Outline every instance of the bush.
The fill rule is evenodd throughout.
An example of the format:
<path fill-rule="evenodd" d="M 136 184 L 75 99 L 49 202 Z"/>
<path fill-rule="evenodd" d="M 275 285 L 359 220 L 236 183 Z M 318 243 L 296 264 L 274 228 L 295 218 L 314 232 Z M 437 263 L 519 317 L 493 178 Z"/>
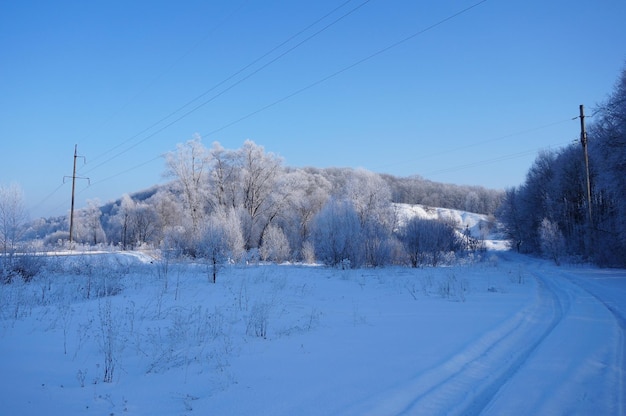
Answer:
<path fill-rule="evenodd" d="M 451 223 L 436 220 L 430 220 L 414 217 L 405 225 L 399 233 L 399 237 L 409 258 L 411 266 L 416 267 L 426 264 L 437 266 L 449 253 L 461 250 L 463 246 L 462 242 L 454 227 Z"/>

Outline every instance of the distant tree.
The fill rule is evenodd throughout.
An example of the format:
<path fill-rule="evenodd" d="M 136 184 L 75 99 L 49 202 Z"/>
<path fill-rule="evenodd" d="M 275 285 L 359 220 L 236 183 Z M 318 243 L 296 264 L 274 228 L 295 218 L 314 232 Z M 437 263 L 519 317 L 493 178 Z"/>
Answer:
<path fill-rule="evenodd" d="M 481 211 L 479 195 L 474 191 L 469 191 L 465 197 L 464 208 L 465 211 L 472 212 L 476 213 Z"/>
<path fill-rule="evenodd" d="M 594 223 L 594 234 L 593 238 L 594 256 L 600 264 L 626 266 L 626 162 L 626 95 L 626 66 L 622 71 L 615 85 L 614 89 L 605 102 L 600 105 L 589 129 L 589 136 L 590 167 L 592 174 Z"/>
<path fill-rule="evenodd" d="M 23 193 L 19 186 L 13 184 L 8 186 L 0 186 L 0 247 L 2 251 L 0 258 L 0 282 L 5 283 L 10 283 L 14 275 L 20 275 L 26 279 L 30 279 L 34 273 L 33 264 L 24 256 L 16 258 L 15 254 L 19 249 L 26 231 L 27 214 L 23 200 Z"/>
<path fill-rule="evenodd" d="M 311 172 L 301 169 L 288 172 L 283 183 L 288 184 L 292 188 L 285 201 L 285 205 L 279 217 L 274 220 L 283 230 L 295 257 L 302 260 L 304 256 L 304 244 L 310 239 L 312 219 L 322 208 L 329 199 L 332 186 L 326 178 L 318 173 Z M 307 256 L 311 254 L 310 245 L 309 246 Z"/>
<path fill-rule="evenodd" d="M 241 167 L 240 158 L 238 152 L 224 149 L 218 142 L 214 142 L 210 150 L 212 168 L 209 177 L 210 186 L 216 202 L 218 206 L 225 210 L 236 209 L 241 203 L 241 197 L 240 193 L 241 185 Z"/>
<path fill-rule="evenodd" d="M 591 201 L 587 195 L 586 171 L 581 145 L 571 145 L 557 151 L 540 153 L 529 170 L 524 183 L 512 192 L 508 192 L 498 216 L 523 252 L 548 255 L 557 261 L 564 253 L 604 265 L 625 266 L 626 260 L 626 163 L 626 69 L 624 69 L 614 91 L 603 105 L 599 107 L 588 130 Z"/>
<path fill-rule="evenodd" d="M 26 232 L 26 222 L 28 217 L 24 202 L 23 192 L 18 185 L 13 184 L 8 186 L 0 186 L 0 245 L 4 258 L 14 253 Z"/>
<path fill-rule="evenodd" d="M 346 182 L 345 189 L 342 193 L 351 201 L 359 217 L 365 261 L 369 266 L 381 266 L 393 262 L 394 242 L 393 230 L 395 226 L 395 214 L 391 202 L 391 193 L 387 184 L 378 174 L 360 169 L 351 173 Z"/>
<path fill-rule="evenodd" d="M 206 222 L 204 223 L 200 232 L 200 237 L 197 246 L 197 258 L 206 260 L 209 279 L 212 283 L 216 283 L 217 276 L 220 269 L 229 257 L 230 250 L 226 228 L 223 223 L 218 220 L 215 216 L 210 216 Z"/>
<path fill-rule="evenodd" d="M 417 217 L 413 217 L 401 229 L 399 233 L 399 239 L 403 244 L 412 267 L 416 267 L 420 265 L 429 264 L 436 267 L 441 261 L 443 255 L 452 252 L 456 252 L 462 250 L 463 244 L 453 225 L 444 221 L 424 219 Z"/>
<path fill-rule="evenodd" d="M 313 223 L 312 236 L 316 257 L 324 263 L 331 266 L 348 265 L 354 269 L 363 265 L 365 256 L 363 251 L 362 232 L 359 216 L 351 201 L 331 199 L 316 216 Z"/>
<path fill-rule="evenodd" d="M 125 193 L 122 197 L 119 205 L 113 217 L 113 222 L 117 225 L 118 235 L 117 240 L 121 246 L 122 250 L 126 250 L 133 247 L 133 212 L 135 205 L 135 203 L 129 195 Z"/>
<path fill-rule="evenodd" d="M 166 164 L 167 166 L 166 175 L 175 178 L 175 187 L 180 193 L 183 203 L 183 212 L 189 219 L 189 229 L 190 235 L 194 238 L 199 230 L 201 222 L 207 211 L 207 205 L 210 205 L 208 187 L 209 170 L 211 161 L 209 151 L 202 145 L 200 136 L 196 135 L 193 139 L 188 141 L 184 144 L 178 144 L 177 151 L 166 154 Z"/>
<path fill-rule="evenodd" d="M 278 179 L 283 172 L 282 159 L 274 154 L 265 152 L 264 148 L 247 139 L 243 146 L 238 152 L 238 157 L 241 169 L 241 189 L 243 212 L 247 217 L 242 219 L 246 248 L 257 248 L 260 242 L 262 232 L 276 214 L 277 203 L 281 202 L 283 197 L 276 198 L 274 194 L 288 192 L 288 188 L 280 189 L 277 185 Z"/>
<path fill-rule="evenodd" d="M 505 225 L 505 233 L 508 238 L 513 244 L 517 251 L 520 252 L 525 237 L 525 233 L 523 229 L 523 225 L 524 219 L 521 210 L 521 204 L 519 204 L 519 191 L 515 186 L 506 190 L 504 197 L 497 213 L 497 218 Z"/>
<path fill-rule="evenodd" d="M 270 224 L 265 230 L 262 237 L 262 242 L 259 250 L 262 260 L 267 261 L 271 261 L 279 263 L 283 262 L 289 259 L 290 255 L 290 250 L 289 243 L 282 230 L 282 229 L 274 225 Z"/>
<path fill-rule="evenodd" d="M 163 241 L 166 230 L 172 227 L 179 226 L 183 224 L 180 213 L 182 209 L 178 199 L 168 186 L 159 190 L 144 202 L 152 208 L 154 218 L 153 222 L 154 232 L 151 239 L 154 243 L 158 247 Z"/>
<path fill-rule="evenodd" d="M 565 245 L 564 237 L 556 223 L 544 218 L 541 223 L 540 230 L 541 248 L 544 255 L 550 258 L 558 265 L 560 265 L 560 261 L 564 251 Z"/>
<path fill-rule="evenodd" d="M 212 220 L 218 222 L 223 228 L 225 235 L 227 250 L 228 260 L 235 263 L 240 261 L 243 257 L 245 252 L 245 242 L 243 236 L 241 224 L 239 218 L 239 216 L 234 208 L 219 210 L 212 214 Z"/>
<path fill-rule="evenodd" d="M 85 229 L 85 240 L 94 245 L 101 243 L 106 243 L 106 238 L 101 221 L 102 213 L 99 200 L 87 200 L 87 207 L 83 210 L 81 214 L 83 226 Z"/>

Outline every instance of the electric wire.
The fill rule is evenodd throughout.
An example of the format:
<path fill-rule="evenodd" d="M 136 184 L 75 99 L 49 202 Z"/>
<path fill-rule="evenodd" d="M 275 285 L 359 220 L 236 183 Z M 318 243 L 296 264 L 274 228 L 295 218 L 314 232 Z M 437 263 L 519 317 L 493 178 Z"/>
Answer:
<path fill-rule="evenodd" d="M 164 156 L 165 155 L 161 154 L 149 160 L 143 162 L 137 165 L 135 165 L 122 171 L 109 176 L 105 178 L 99 180 L 91 184 L 93 186 L 102 183 L 120 176 L 135 170 L 151 163 L 155 161 L 164 157 Z"/>
<path fill-rule="evenodd" d="M 31 209 L 37 210 L 38 209 L 43 206 L 43 204 L 47 201 L 59 191 L 67 182 L 63 182 L 59 185 L 51 192 L 41 200 L 37 203 L 33 205 Z"/>
<path fill-rule="evenodd" d="M 477 7 L 488 0 L 482 0 L 471 5 L 412 34 L 385 47 L 380 49 L 369 55 L 356 61 L 355 62 L 336 71 L 289 94 L 256 110 L 249 113 L 237 119 L 207 133 L 206 136 L 210 136 L 262 112 L 291 98 L 306 91 L 331 79 L 392 49 L 397 47 L 455 18 Z"/>
<path fill-rule="evenodd" d="M 481 141 L 474 141 L 463 146 L 457 146 L 453 148 L 437 151 L 399 162 L 390 163 L 378 166 L 377 169 L 381 169 L 404 164 L 413 163 L 417 161 L 422 160 L 455 152 L 500 141 L 514 137 L 531 133 L 538 131 L 561 124 L 569 122 L 574 119 L 568 118 L 553 122 L 552 122 L 516 132 Z"/>
<path fill-rule="evenodd" d="M 86 174 L 104 165 L 129 151 L 153 137 L 226 93 L 269 66 L 285 56 L 308 41 L 312 39 L 355 12 L 372 0 L 366 0 L 288 49 L 253 71 L 244 77 L 238 80 L 219 92 L 184 113 L 156 130 L 137 142 L 88 170 Z M 128 143 L 143 134 L 175 115 L 193 103 L 197 101 L 260 61 L 315 25 L 323 20 L 352 0 L 347 0 L 342 4 L 307 26 L 252 62 L 212 87 L 166 116 L 162 118 L 126 141 L 124 144 Z"/>
<path fill-rule="evenodd" d="M 299 89 L 271 103 L 264 106 L 204 135 L 205 136 L 210 136 L 293 97 L 349 70 L 413 39 L 477 7 L 488 0 L 481 0 L 434 23 L 420 30 L 370 54 L 365 57 L 360 59 L 349 65 Z M 221 95 L 251 76 L 313 37 L 325 30 L 332 25 L 346 17 L 366 4 L 370 0 L 367 0 L 349 11 L 302 41 L 246 77 L 221 92 L 217 95 L 195 107 L 191 110 L 143 139 L 123 152 L 115 156 L 116 157 L 122 154 L 157 134 L 197 109 Z M 96 183 L 100 183 L 124 173 L 119 173 L 99 181 Z M 128 170 L 133 170 L 138 167 L 142 166 L 149 162 L 145 162 Z M 155 157 L 149 161 L 155 160 Z M 110 159 L 102 163 L 110 161 Z"/>
<path fill-rule="evenodd" d="M 429 176 L 452 172 L 495 163 L 533 154 L 535 154 L 542 150 L 558 148 L 571 143 L 571 141 L 564 142 L 541 147 L 509 154 L 499 156 L 492 158 L 456 166 L 449 167 L 424 173 L 423 176 Z"/>
<path fill-rule="evenodd" d="M 108 123 L 118 114 L 132 102 L 152 87 L 181 61 L 185 58 L 220 27 L 242 9 L 249 0 L 243 2 L 234 10 L 225 17 L 214 26 L 202 37 L 197 41 L 181 55 L 172 62 L 151 81 L 124 104 L 116 111 L 104 121 L 100 125 L 97 129 L 101 128 Z M 177 112 L 199 98 L 196 98 L 158 121 L 145 129 L 127 139 L 96 156 L 91 158 L 92 161 L 96 161 L 126 144 Z M 85 138 L 89 137 L 88 134 Z"/>
<path fill-rule="evenodd" d="M 131 137 L 91 159 L 98 160 L 132 141 L 192 104 L 253 66 L 335 13 L 354 0 L 346 0 L 328 12 L 289 37 L 231 75 L 177 109 Z M 209 102 L 228 91 L 303 44 L 345 18 L 367 4 L 371 0 L 366 0 L 324 27 L 270 61 L 247 76 L 221 92 L 216 96 L 196 107 L 182 116 L 153 133 L 141 141 L 98 164 L 90 166 L 87 171 L 80 173 L 87 174 L 115 159 L 190 114 Z M 156 157 L 110 176 L 99 180 L 89 186 L 96 185 L 137 169 L 164 156 L 160 155 Z M 154 84 L 164 74 L 162 73 L 146 87 L 134 96 L 131 101 Z M 40 206 L 57 192 L 65 184 L 61 184 L 58 188 L 53 191 L 36 206 Z M 179 61 L 193 50 L 201 41 L 199 41 L 187 52 L 176 60 Z M 235 14 L 243 5 L 230 14 L 225 20 Z M 167 72 L 175 63 L 170 66 L 163 72 Z M 79 194 L 87 188 L 83 188 L 77 192 Z M 113 117 L 112 115 L 103 124 Z"/>

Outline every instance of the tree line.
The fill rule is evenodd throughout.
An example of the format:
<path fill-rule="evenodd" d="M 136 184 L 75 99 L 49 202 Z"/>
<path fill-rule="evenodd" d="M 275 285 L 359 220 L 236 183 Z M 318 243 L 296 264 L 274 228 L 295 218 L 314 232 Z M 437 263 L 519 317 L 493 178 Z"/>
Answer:
<path fill-rule="evenodd" d="M 207 148 L 199 137 L 194 137 L 165 156 L 165 173 L 169 182 L 104 205 L 95 200 L 87 201 L 87 206 L 75 214 L 73 240 L 80 244 L 95 246 L 114 246 L 120 249 L 159 248 L 168 255 L 207 259 L 216 267 L 226 261 L 239 261 L 248 258 L 272 261 L 320 261 L 330 265 L 346 267 L 379 266 L 390 264 L 438 264 L 447 253 L 463 250 L 465 240 L 454 228 L 455 224 L 400 223 L 395 203 L 429 203 L 476 212 L 494 213 L 502 196 L 502 192 L 481 188 L 439 184 L 418 178 L 398 178 L 361 169 L 341 168 L 293 168 L 285 166 L 281 158 L 249 140 L 239 149 L 226 149 L 216 142 Z M 32 220 L 21 235 L 40 249 L 66 247 L 68 240 L 67 217 Z M 409 229 L 422 229 L 417 235 L 410 235 Z"/>
<path fill-rule="evenodd" d="M 558 262 L 565 258 L 583 261 L 589 261 L 606 266 L 626 266 L 626 67 L 621 73 L 612 93 L 597 109 L 588 128 L 588 146 L 591 190 L 591 200 L 587 194 L 587 181 L 584 154 L 580 144 L 573 144 L 555 151 L 545 151 L 540 153 L 527 173 L 524 183 L 517 187 L 507 189 L 497 217 L 505 224 L 509 238 L 520 252 L 545 255 Z"/>

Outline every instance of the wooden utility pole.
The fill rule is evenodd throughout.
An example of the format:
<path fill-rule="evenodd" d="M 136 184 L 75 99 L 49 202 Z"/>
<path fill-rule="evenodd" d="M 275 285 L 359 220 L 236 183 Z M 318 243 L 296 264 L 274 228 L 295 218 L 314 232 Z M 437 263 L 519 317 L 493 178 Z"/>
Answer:
<path fill-rule="evenodd" d="M 75 183 L 77 178 L 81 179 L 85 179 L 90 180 L 87 178 L 76 177 L 76 161 L 78 157 L 82 157 L 84 160 L 84 157 L 77 155 L 77 145 L 75 145 L 74 157 L 73 164 L 72 184 L 71 205 L 70 217 L 69 238 L 69 247 L 71 251 L 73 247 L 73 239 L 74 217 L 75 193 Z M 66 176 L 64 179 L 68 177 Z"/>
<path fill-rule="evenodd" d="M 71 202 L 70 221 L 69 234 L 69 241 L 70 249 L 72 248 L 73 238 L 73 226 L 74 214 L 75 192 L 76 170 L 77 149 L 77 145 L 75 145 L 74 157 L 73 164 L 72 185 Z"/>
<path fill-rule="evenodd" d="M 590 176 L 589 163 L 587 143 L 587 135 L 585 125 L 584 105 L 583 107 L 582 103 L 579 107 L 580 112 L 581 138 L 581 143 L 583 147 L 585 161 L 586 173 L 587 199 L 588 207 L 589 223 L 592 230 L 593 228 L 592 205 L 591 198 L 591 191 Z"/>

